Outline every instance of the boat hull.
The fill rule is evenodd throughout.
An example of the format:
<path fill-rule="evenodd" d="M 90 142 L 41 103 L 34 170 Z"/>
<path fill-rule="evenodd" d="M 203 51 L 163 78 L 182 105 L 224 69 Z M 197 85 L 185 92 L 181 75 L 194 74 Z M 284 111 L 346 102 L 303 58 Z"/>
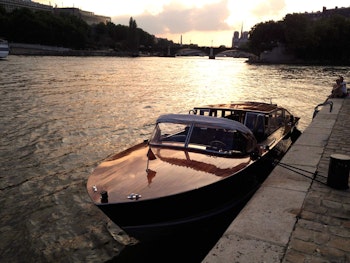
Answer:
<path fill-rule="evenodd" d="M 224 217 L 232 217 L 233 214 L 238 212 L 241 207 L 245 204 L 258 188 L 260 184 L 256 184 L 251 186 L 249 190 L 248 190 L 238 198 L 235 198 L 219 207 L 217 207 L 210 211 L 206 211 L 203 213 L 194 215 L 176 220 L 143 225 L 127 225 L 122 227 L 123 230 L 131 236 L 143 242 L 150 241 L 162 240 L 168 237 L 181 236 L 191 233 L 195 230 L 208 228 Z"/>
<path fill-rule="evenodd" d="M 190 191 L 171 196 L 150 200 L 133 202 L 132 204 L 126 203 L 99 205 L 98 206 L 109 218 L 131 236 L 141 241 L 158 239 L 172 235 L 178 231 L 185 232 L 193 227 L 197 227 L 201 224 L 205 225 L 231 210 L 236 208 L 246 200 L 260 185 L 252 168 L 203 188 Z"/>
<path fill-rule="evenodd" d="M 7 42 L 8 41 L 0 40 L 0 41 L 0 59 L 6 58 L 9 54 L 9 46 Z"/>
<path fill-rule="evenodd" d="M 280 141 L 278 145 L 262 158 L 253 163 L 245 169 L 238 173 L 212 184 L 202 188 L 166 197 L 130 203 L 101 204 L 97 205 L 109 218 L 129 235 L 141 241 L 149 241 L 161 239 L 181 233 L 189 233 L 194 228 L 206 227 L 228 213 L 232 213 L 244 204 L 255 192 L 271 171 L 275 160 L 281 158 L 289 148 L 292 143 L 291 136 L 287 135 L 285 139 Z"/>

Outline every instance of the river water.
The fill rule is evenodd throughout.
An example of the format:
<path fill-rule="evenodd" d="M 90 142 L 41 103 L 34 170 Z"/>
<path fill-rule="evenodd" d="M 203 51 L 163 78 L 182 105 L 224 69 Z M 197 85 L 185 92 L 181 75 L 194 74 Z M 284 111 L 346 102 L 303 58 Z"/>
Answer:
<path fill-rule="evenodd" d="M 346 80 L 350 79 L 349 67 L 278 65 L 248 65 L 244 59 L 222 58 L 210 60 L 206 57 L 186 57 L 166 58 L 150 57 L 128 58 L 96 57 L 42 57 L 10 56 L 5 60 L 0 60 L 0 143 L 0 258 L 5 262 L 103 262 L 117 255 L 132 241 L 121 231 L 114 229 L 114 240 L 106 217 L 91 203 L 85 189 L 87 178 L 98 163 L 109 155 L 122 150 L 149 137 L 157 116 L 164 113 L 187 113 L 192 106 L 241 100 L 271 101 L 289 109 L 300 118 L 299 130 L 305 129 L 312 119 L 314 107 L 326 99 L 337 76 L 342 74 Z"/>

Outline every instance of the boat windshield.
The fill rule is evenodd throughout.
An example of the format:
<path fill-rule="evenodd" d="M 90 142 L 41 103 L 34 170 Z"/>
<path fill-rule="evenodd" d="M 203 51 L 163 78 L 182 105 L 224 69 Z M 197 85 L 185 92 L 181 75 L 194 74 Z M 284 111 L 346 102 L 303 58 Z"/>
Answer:
<path fill-rule="evenodd" d="M 157 124 L 150 141 L 150 145 L 153 146 L 171 148 L 180 148 L 192 151 L 201 151 L 230 155 L 240 153 L 240 154 L 250 152 L 255 147 L 256 143 L 255 139 L 253 137 L 234 129 L 225 129 L 213 126 L 211 127 L 201 124 L 182 124 L 165 122 Z"/>
<path fill-rule="evenodd" d="M 189 131 L 189 127 L 188 125 L 173 123 L 158 123 L 154 131 L 150 141 L 151 144 L 162 145 L 170 145 L 174 146 L 185 147 L 185 144 L 187 136 Z"/>

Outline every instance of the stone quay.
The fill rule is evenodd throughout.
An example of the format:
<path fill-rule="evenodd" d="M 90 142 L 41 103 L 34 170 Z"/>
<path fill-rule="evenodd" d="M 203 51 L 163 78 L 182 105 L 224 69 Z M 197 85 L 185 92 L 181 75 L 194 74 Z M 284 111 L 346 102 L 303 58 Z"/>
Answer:
<path fill-rule="evenodd" d="M 234 220 L 216 244 L 203 260 L 202 263 L 225 262 L 287 262 L 292 263 L 311 262 L 315 263 L 328 262 L 334 262 L 341 263 L 350 262 L 350 191 L 348 187 L 350 146 L 350 97 L 343 99 L 330 99 L 325 102 L 333 102 L 332 112 L 329 104 L 322 106 L 320 110 L 309 125 L 236 218 Z M 340 168 L 335 170 L 331 160 L 340 156 L 342 160 L 338 159 Z M 330 179 L 335 177 L 336 181 L 342 178 L 343 182 L 331 183 Z"/>

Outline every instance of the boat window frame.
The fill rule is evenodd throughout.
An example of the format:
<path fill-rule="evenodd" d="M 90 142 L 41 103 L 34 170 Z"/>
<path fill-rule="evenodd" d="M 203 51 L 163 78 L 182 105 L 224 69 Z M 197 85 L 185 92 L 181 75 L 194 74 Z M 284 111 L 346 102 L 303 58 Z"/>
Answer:
<path fill-rule="evenodd" d="M 174 141 L 170 140 L 168 141 L 162 139 L 161 128 L 158 126 L 165 123 L 157 123 L 157 124 L 148 143 L 152 147 L 174 149 L 194 152 L 198 152 L 210 155 L 215 155 L 225 157 L 229 157 L 246 155 L 247 147 L 241 146 L 239 144 L 247 145 L 250 139 L 240 131 L 236 129 L 225 129 L 221 127 L 210 127 L 194 123 L 181 124 L 177 123 L 169 123 L 176 125 L 182 125 L 185 127 L 183 131 L 176 132 L 170 134 L 166 134 L 168 139 L 173 136 L 182 135 L 183 132 L 188 127 L 185 140 L 180 142 L 175 140 Z M 207 140 L 207 143 L 199 143 L 191 142 L 191 139 L 194 134 L 194 129 L 199 129 L 206 130 L 207 136 L 209 135 L 209 131 L 213 131 L 213 140 Z M 219 134 L 225 134 L 226 135 L 232 133 L 231 144 L 225 143 L 226 146 L 230 146 L 226 149 L 222 149 L 213 147 L 209 142 L 215 141 L 214 137 L 219 137 Z M 239 140 L 233 136 L 238 136 L 233 134 L 240 134 Z M 153 139 L 158 137 L 159 141 Z M 160 133 L 159 135 L 155 135 L 155 133 Z M 245 143 L 241 140 L 245 140 Z"/>
<path fill-rule="evenodd" d="M 272 133 L 277 130 L 283 125 L 284 125 L 289 122 L 286 120 L 285 113 L 285 109 L 281 108 L 277 108 L 269 114 L 269 123 L 268 125 L 269 133 Z"/>

